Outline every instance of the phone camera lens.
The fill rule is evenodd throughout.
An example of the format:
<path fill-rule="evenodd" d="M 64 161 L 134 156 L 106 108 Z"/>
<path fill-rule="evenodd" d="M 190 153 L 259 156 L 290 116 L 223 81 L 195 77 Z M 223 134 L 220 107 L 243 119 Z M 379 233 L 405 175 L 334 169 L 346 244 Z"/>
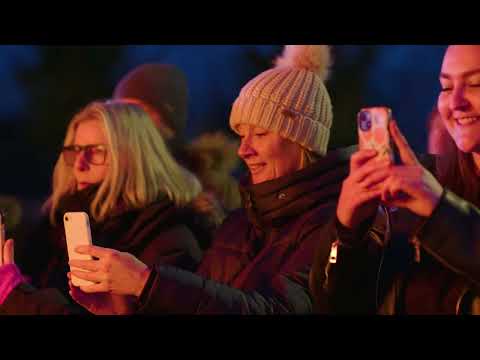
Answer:
<path fill-rule="evenodd" d="M 69 219 L 67 215 L 65 218 L 65 221 L 69 221 Z"/>
<path fill-rule="evenodd" d="M 365 111 L 361 111 L 358 116 L 358 120 L 359 128 L 363 131 L 368 131 L 371 129 L 372 123 L 371 119 L 371 115 L 369 112 Z"/>

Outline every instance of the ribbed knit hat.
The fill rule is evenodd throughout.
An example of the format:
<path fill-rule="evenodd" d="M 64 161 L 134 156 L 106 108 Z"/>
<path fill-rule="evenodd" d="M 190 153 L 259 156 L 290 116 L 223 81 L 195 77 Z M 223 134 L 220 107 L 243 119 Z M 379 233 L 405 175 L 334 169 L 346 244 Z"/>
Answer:
<path fill-rule="evenodd" d="M 123 77 L 119 82 L 114 91 L 113 97 L 116 99 L 120 98 L 140 101 L 146 108 L 146 110 L 153 110 L 161 115 L 153 119 L 157 127 L 166 139 L 174 137 L 182 138 L 186 127 L 188 104 L 188 86 L 185 74 L 178 67 L 168 64 L 144 64 L 135 68 Z"/>
<path fill-rule="evenodd" d="M 333 115 L 330 97 L 324 84 L 327 78 L 331 64 L 330 49 L 325 45 L 287 45 L 281 57 L 277 59 L 275 67 L 260 74 L 245 85 L 233 105 L 230 117 L 230 127 L 238 133 L 237 125 L 244 124 L 254 125 L 276 133 L 294 142 L 319 155 L 324 155 L 327 151 L 328 144 Z"/>

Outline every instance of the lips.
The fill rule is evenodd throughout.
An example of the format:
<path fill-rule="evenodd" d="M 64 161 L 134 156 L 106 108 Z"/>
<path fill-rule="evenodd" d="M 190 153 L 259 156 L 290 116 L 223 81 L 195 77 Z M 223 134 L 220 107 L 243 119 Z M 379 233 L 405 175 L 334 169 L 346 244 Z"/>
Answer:
<path fill-rule="evenodd" d="M 456 118 L 456 123 L 461 126 L 468 126 L 478 122 L 480 119 L 480 117 L 476 116 L 468 116 L 470 117 L 466 117 Z"/>
<path fill-rule="evenodd" d="M 79 188 L 82 189 L 86 188 L 91 185 L 93 184 L 86 182 L 79 182 L 78 185 Z"/>

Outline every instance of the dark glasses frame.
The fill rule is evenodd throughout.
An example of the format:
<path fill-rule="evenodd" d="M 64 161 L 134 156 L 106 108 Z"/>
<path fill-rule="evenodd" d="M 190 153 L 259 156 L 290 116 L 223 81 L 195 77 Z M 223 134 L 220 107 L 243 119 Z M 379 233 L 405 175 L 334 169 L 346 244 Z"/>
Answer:
<path fill-rule="evenodd" d="M 104 165 L 106 161 L 107 150 L 107 146 L 104 144 L 90 144 L 88 145 L 74 145 L 64 146 L 62 149 L 62 155 L 66 165 L 70 167 L 74 165 L 77 157 L 81 152 L 84 152 L 84 155 L 87 162 L 92 165 Z"/>

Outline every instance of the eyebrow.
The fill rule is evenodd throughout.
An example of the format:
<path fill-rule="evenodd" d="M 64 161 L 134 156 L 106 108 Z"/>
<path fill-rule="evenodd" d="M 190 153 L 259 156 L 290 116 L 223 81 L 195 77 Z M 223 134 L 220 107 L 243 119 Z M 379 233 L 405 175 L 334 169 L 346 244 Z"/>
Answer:
<path fill-rule="evenodd" d="M 480 73 L 480 68 L 476 69 L 475 69 L 464 72 L 459 74 L 459 76 L 466 77 Z M 440 73 L 439 79 L 451 79 L 452 76 L 446 73 Z"/>

